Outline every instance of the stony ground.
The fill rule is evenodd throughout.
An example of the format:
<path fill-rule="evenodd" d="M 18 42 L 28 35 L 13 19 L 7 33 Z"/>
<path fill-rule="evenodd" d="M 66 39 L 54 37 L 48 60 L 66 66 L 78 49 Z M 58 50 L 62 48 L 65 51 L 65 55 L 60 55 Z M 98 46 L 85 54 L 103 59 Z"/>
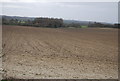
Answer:
<path fill-rule="evenodd" d="M 118 34 L 117 36 L 118 31 L 117 29 L 107 28 L 84 28 L 80 29 L 76 28 L 36 28 L 31 27 L 15 26 L 3 26 L 3 40 L 2 44 L 3 48 L 3 61 L 2 59 L 4 72 L 3 78 L 10 78 L 31 79 L 39 79 L 43 78 L 48 79 L 54 78 L 61 79 L 61 78 L 68 79 L 77 79 L 75 78 L 84 79 L 109 79 L 107 78 L 117 79 L 118 77 L 118 40 L 117 42 Z"/>

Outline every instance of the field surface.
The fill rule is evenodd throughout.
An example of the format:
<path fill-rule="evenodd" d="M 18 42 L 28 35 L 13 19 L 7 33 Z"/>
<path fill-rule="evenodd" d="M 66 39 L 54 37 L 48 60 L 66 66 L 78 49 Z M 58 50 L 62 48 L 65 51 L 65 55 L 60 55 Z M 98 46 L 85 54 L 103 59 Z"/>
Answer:
<path fill-rule="evenodd" d="M 112 78 L 113 79 L 117 79 L 118 77 L 118 35 L 118 31 L 117 29 L 107 28 L 80 28 L 82 29 L 76 28 L 36 28 L 32 27 L 16 26 L 5 26 L 4 24 L 3 29 L 3 39 L 2 43 L 3 51 L 3 60 L 2 60 L 4 72 L 4 78 L 10 78 L 31 79 L 39 79 L 43 78 L 48 79 L 54 78 L 61 79 L 61 78 L 68 79 L 108 79 Z"/>

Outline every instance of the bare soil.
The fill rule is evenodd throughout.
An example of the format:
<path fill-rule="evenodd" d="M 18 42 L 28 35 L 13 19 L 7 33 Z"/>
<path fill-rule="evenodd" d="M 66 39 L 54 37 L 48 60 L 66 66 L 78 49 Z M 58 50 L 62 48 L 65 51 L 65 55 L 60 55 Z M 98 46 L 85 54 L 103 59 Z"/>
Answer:
<path fill-rule="evenodd" d="M 3 51 L 3 60 L 2 60 L 4 72 L 5 72 L 3 76 L 5 78 L 9 78 L 28 79 L 79 79 L 117 79 L 118 77 L 118 31 L 117 29 L 109 28 L 61 28 L 36 28 L 32 27 L 16 26 L 5 26 L 4 24 L 3 29 L 3 39 L 2 43 Z"/>

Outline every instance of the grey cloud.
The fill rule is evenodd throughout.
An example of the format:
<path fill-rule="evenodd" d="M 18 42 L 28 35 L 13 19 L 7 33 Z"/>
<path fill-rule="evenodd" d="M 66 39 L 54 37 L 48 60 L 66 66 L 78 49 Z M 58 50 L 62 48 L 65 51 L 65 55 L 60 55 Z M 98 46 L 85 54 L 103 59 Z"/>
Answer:
<path fill-rule="evenodd" d="M 25 3 L 21 2 L 17 3 L 18 2 L 11 3 L 13 2 L 9 3 L 5 2 L 4 4 L 3 2 L 3 14 L 9 15 L 13 15 L 28 16 L 38 16 L 51 17 L 55 17 L 67 19 L 85 20 L 98 21 L 109 22 L 113 23 L 118 21 L 117 19 L 118 15 L 117 12 L 118 8 L 117 1 L 116 3 L 114 2 L 98 2 L 100 3 L 96 2 L 50 2 L 42 3 L 38 2 L 34 3 Z"/>

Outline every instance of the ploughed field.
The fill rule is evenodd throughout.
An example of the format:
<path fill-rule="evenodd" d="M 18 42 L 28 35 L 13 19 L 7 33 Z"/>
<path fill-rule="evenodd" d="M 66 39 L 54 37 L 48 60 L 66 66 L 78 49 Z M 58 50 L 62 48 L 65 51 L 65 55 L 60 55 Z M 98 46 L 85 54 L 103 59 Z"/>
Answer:
<path fill-rule="evenodd" d="M 117 29 L 109 28 L 61 28 L 36 28 L 32 27 L 16 26 L 11 26 L 3 25 L 3 30 L 2 28 L 3 36 L 2 42 L 3 50 L 3 65 L 4 73 L 3 77 L 6 78 L 28 79 L 57 79 L 88 79 L 108 79 L 112 78 L 113 79 L 117 79 L 118 77 L 118 40 L 117 42 L 118 36 L 118 31 Z"/>

